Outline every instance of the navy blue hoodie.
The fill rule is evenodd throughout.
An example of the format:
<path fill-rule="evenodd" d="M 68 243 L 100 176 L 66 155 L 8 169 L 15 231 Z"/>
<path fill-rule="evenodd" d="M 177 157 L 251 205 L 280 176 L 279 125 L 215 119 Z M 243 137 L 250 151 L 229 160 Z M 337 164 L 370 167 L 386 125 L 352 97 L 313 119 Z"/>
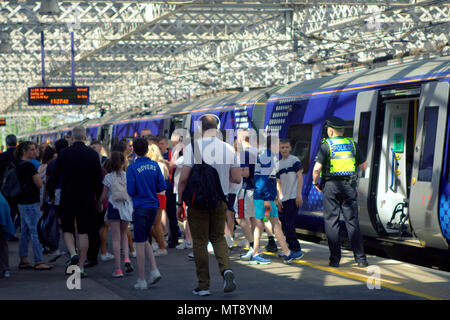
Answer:
<path fill-rule="evenodd" d="M 128 194 L 132 197 L 134 209 L 143 208 L 159 208 L 159 201 L 156 194 L 165 190 L 166 190 L 166 183 L 157 162 L 151 160 L 147 157 L 138 157 L 127 169 L 126 175 L 127 177 L 127 188 Z"/>

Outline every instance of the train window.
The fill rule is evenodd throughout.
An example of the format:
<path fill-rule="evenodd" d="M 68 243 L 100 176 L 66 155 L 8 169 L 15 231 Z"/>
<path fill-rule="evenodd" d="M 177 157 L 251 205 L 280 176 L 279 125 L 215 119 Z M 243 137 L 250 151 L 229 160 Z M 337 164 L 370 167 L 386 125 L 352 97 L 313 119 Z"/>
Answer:
<path fill-rule="evenodd" d="M 300 159 L 302 163 L 303 168 L 303 172 L 306 173 L 309 171 L 310 161 L 310 153 L 312 133 L 312 124 L 299 124 L 297 125 L 290 125 L 288 132 L 288 137 L 291 142 L 292 149 L 291 153 Z"/>
<path fill-rule="evenodd" d="M 419 166 L 418 180 L 423 181 L 432 181 L 433 167 L 435 146 L 436 132 L 438 117 L 438 107 L 426 107 L 424 115 L 423 130 L 422 129 L 423 134 L 421 144 L 421 153 L 420 157 Z"/>

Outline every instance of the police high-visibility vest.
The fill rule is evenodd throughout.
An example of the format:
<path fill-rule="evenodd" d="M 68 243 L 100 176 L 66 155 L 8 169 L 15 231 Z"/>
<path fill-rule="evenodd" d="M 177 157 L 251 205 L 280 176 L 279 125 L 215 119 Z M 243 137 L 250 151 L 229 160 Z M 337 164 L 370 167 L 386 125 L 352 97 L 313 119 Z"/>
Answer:
<path fill-rule="evenodd" d="M 356 174 L 356 165 L 355 154 L 356 150 L 355 145 L 353 139 L 349 138 L 344 138 L 340 137 L 326 140 L 330 150 L 330 169 L 329 176 L 350 176 Z"/>

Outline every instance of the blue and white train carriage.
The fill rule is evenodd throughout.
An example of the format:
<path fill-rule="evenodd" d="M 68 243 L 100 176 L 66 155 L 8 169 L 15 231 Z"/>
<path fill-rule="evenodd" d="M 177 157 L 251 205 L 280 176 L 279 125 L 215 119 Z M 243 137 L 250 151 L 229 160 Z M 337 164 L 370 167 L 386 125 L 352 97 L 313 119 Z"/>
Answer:
<path fill-rule="evenodd" d="M 326 118 L 333 115 L 348 121 L 346 135 L 354 138 L 359 144 L 369 163 L 369 170 L 359 173 L 358 193 L 359 218 L 363 234 L 367 237 L 390 237 L 427 247 L 449 250 L 450 236 L 450 215 L 449 132 L 450 122 L 449 101 L 450 57 L 443 57 L 435 59 L 411 62 L 307 81 L 282 88 L 269 99 L 266 105 L 265 127 L 268 131 L 279 130 L 281 138 L 289 138 L 293 143 L 294 152 L 302 161 L 305 168 L 303 195 L 304 203 L 297 217 L 297 228 L 323 233 L 322 196 L 312 185 L 312 168 L 324 134 L 323 127 Z"/>

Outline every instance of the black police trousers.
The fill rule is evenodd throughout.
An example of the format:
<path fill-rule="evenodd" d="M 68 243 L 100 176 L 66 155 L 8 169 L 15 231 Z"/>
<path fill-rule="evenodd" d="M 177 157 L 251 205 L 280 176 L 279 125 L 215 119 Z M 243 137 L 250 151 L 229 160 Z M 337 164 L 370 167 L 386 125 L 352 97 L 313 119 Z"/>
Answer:
<path fill-rule="evenodd" d="M 364 251 L 362 235 L 360 229 L 358 217 L 357 194 L 356 187 L 352 185 L 350 181 L 344 180 L 331 180 L 326 182 L 323 191 L 323 207 L 325 231 L 327 237 L 330 251 L 330 262 L 339 262 L 341 257 L 341 248 L 339 238 L 339 232 L 340 228 L 339 219 L 341 213 L 343 214 L 348 235 L 354 254 L 355 260 L 358 261 L 366 259 Z"/>

